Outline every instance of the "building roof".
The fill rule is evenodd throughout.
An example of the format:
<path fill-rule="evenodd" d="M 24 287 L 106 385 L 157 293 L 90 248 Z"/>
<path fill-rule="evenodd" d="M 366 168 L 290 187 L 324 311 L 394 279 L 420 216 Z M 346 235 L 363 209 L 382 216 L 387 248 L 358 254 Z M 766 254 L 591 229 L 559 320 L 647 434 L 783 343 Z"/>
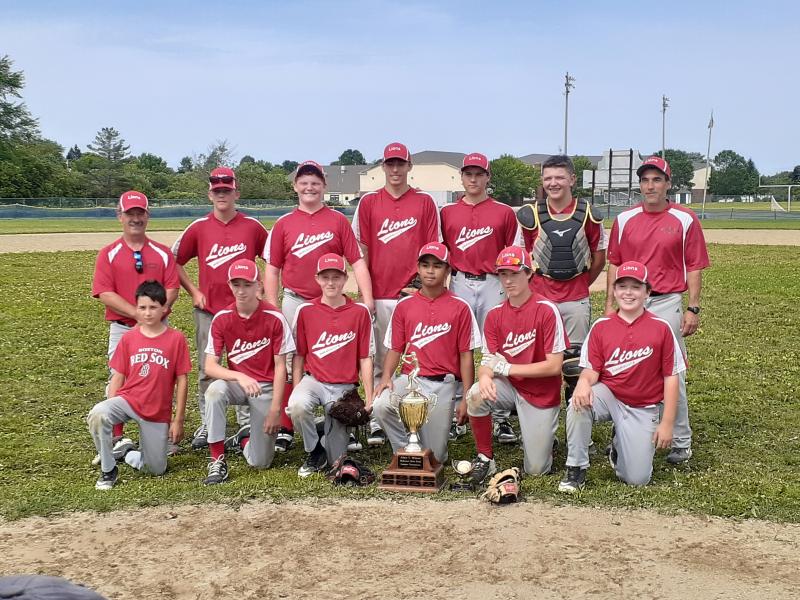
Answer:
<path fill-rule="evenodd" d="M 552 155 L 550 154 L 533 153 L 519 157 L 520 160 L 525 163 L 534 166 L 539 166 Z M 584 156 L 589 159 L 593 167 L 597 168 L 600 161 L 603 158 L 602 155 L 572 155 L 572 159 L 576 156 Z"/>
<path fill-rule="evenodd" d="M 360 191 L 360 174 L 369 168 L 369 165 L 326 165 L 322 167 L 324 169 L 327 181 L 327 191 L 330 193 L 355 194 Z"/>
<path fill-rule="evenodd" d="M 462 166 L 465 153 L 440 151 L 431 151 L 427 150 L 411 154 L 412 164 L 448 164 L 459 170 Z"/>

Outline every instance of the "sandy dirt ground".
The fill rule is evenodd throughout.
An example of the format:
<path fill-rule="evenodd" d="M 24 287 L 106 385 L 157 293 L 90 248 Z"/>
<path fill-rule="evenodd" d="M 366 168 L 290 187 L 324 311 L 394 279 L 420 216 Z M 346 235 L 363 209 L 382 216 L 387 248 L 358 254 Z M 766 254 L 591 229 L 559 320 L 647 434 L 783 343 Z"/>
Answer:
<path fill-rule="evenodd" d="M 680 516 L 670 517 L 644 511 L 611 511 L 529 503 L 497 508 L 474 500 L 446 502 L 412 498 L 405 501 L 335 501 L 275 504 L 254 502 L 237 510 L 219 505 L 165 507 L 101 514 L 80 513 L 51 519 L 33 518 L 0 525 L 0 574 L 35 573 L 63 576 L 117 599 L 294 598 L 434 599 L 459 597 L 467 599 L 580 598 L 739 599 L 800 598 L 800 526 Z M 95 250 L 116 238 L 116 234 L 84 234 L 0 235 L 0 252 Z M 711 230 L 706 232 L 709 243 L 800 245 L 800 231 L 768 231 Z M 155 232 L 153 238 L 170 244 L 177 232 Z"/>
<path fill-rule="evenodd" d="M 60 575 L 92 587 L 109 598 L 154 599 L 256 598 L 473 599 L 572 598 L 707 599 L 798 598 L 800 580 L 797 559 L 800 548 L 800 526 L 691 517 L 668 517 L 644 511 L 614 511 L 551 506 L 532 502 L 498 508 L 478 501 L 438 502 L 427 499 L 270 504 L 252 503 L 237 510 L 219 505 L 163 507 L 100 515 L 83 513 L 52 519 L 34 518 L 0 525 L 0 573 L 31 572 Z"/>

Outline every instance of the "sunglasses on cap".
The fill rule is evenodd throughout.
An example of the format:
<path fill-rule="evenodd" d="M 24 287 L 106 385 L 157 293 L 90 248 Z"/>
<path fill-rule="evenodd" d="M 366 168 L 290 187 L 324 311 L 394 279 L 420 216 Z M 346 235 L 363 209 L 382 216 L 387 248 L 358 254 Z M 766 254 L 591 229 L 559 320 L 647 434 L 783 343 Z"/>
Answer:
<path fill-rule="evenodd" d="M 215 185 L 220 183 L 225 184 L 234 184 L 235 178 L 231 176 L 226 175 L 224 176 L 213 176 L 209 177 L 210 183 Z"/>
<path fill-rule="evenodd" d="M 143 261 L 142 252 L 138 250 L 133 252 L 134 264 L 136 272 L 141 274 L 144 268 Z"/>
<path fill-rule="evenodd" d="M 517 266 L 522 264 L 522 260 L 518 257 L 514 256 L 515 257 L 504 257 L 496 261 L 496 266 L 500 267 L 501 266 Z"/>

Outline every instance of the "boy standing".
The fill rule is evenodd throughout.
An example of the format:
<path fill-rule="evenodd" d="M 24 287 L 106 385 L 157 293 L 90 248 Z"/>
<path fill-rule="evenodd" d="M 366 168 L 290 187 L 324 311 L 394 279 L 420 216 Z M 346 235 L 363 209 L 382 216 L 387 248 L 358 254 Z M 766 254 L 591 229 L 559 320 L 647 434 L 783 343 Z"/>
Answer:
<path fill-rule="evenodd" d="M 671 447 L 679 390 L 679 376 L 686 368 L 681 348 L 668 322 L 644 309 L 650 290 L 647 269 L 643 263 L 629 261 L 618 266 L 613 284 L 613 294 L 619 309 L 615 315 L 598 319 L 593 325 L 588 338 L 582 349 L 580 365 L 583 369 L 567 412 L 568 457 L 566 474 L 559 485 L 560 492 L 576 492 L 583 488 L 589 463 L 588 449 L 593 421 L 613 421 L 615 431 L 609 458 L 618 478 L 631 485 L 645 485 L 651 480 L 655 450 Z"/>
<path fill-rule="evenodd" d="M 239 259 L 228 267 L 228 282 L 235 300 L 233 304 L 217 312 L 211 324 L 208 343 L 205 349 L 207 374 L 214 380 L 207 389 L 205 422 L 208 426 L 208 442 L 211 458 L 204 484 L 211 485 L 222 483 L 228 479 L 228 468 L 225 458 L 225 442 L 226 410 L 229 405 L 250 406 L 250 423 L 241 427 L 227 445 L 239 445 L 248 464 L 255 467 L 269 467 L 274 456 L 276 435 L 280 425 L 280 411 L 286 377 L 286 354 L 294 351 L 294 344 L 288 324 L 278 309 L 265 301 L 259 300 L 260 284 L 258 269 L 252 260 Z M 220 365 L 223 354 L 227 354 L 227 368 Z"/>
<path fill-rule="evenodd" d="M 297 429 L 301 431 L 308 456 L 298 472 L 299 476 L 304 477 L 320 471 L 333 462 L 347 450 L 348 435 L 346 426 L 327 415 L 335 401 L 358 385 L 359 375 L 363 384 L 367 411 L 371 408 L 373 392 L 373 365 L 374 343 L 370 310 L 363 304 L 356 303 L 342 293 L 348 277 L 344 257 L 331 253 L 319 257 L 316 268 L 316 280 L 322 296 L 297 307 L 293 328 L 296 344 L 293 365 L 295 386 L 289 399 L 288 412 Z M 325 412 L 325 447 L 323 447 L 314 420 L 314 410 L 321 405 Z"/>
<path fill-rule="evenodd" d="M 479 485 L 496 471 L 492 445 L 491 409 L 496 405 L 506 410 L 516 406 L 520 424 L 525 472 L 538 475 L 548 473 L 552 465 L 552 445 L 558 424 L 561 390 L 561 371 L 564 351 L 568 343 L 561 318 L 555 304 L 533 294 L 529 285 L 532 269 L 530 256 L 524 248 L 511 246 L 501 251 L 496 260 L 496 269 L 508 300 L 488 312 L 484 329 L 483 356 L 478 374 L 478 381 L 469 391 L 466 403 L 478 454 L 473 463 L 472 482 Z"/>
<path fill-rule="evenodd" d="M 94 487 L 99 490 L 110 490 L 118 479 L 118 470 L 112 451 L 112 430 L 114 426 L 131 420 L 137 421 L 140 431 L 140 450 L 130 450 L 124 455 L 125 462 L 137 469 L 146 469 L 157 475 L 163 474 L 167 465 L 167 441 L 178 444 L 182 437 L 187 394 L 187 375 L 191 370 L 188 345 L 182 333 L 165 325 L 163 320 L 168 310 L 166 289 L 157 281 L 147 281 L 138 286 L 135 292 L 138 325 L 123 335 L 109 363 L 113 373 L 108 389 L 109 398 L 95 405 L 87 417 L 88 426 L 100 458 L 101 474 Z M 175 413 L 172 417 L 173 393 L 176 399 Z"/>
<path fill-rule="evenodd" d="M 420 430 L 420 438 L 441 464 L 446 461 L 453 402 L 459 385 L 465 398 L 474 380 L 473 349 L 480 347 L 480 330 L 468 304 L 445 288 L 445 281 L 450 273 L 449 252 L 443 244 L 435 242 L 424 245 L 418 252 L 418 271 L 422 288 L 397 302 L 384 341 L 387 351 L 380 382 L 375 391 L 374 414 L 382 429 L 386 431 L 395 452 L 408 445 L 408 434 L 400 419 L 396 403 L 390 397 L 392 392 L 402 397 L 407 391 L 407 375 L 412 369 L 411 364 L 404 364 L 401 375 L 392 378 L 404 353 L 415 352 L 419 363 L 419 381 L 422 393 L 427 396 L 436 395 L 437 401 L 428 414 L 428 421 Z M 466 403 L 462 400 L 457 411 L 458 420 L 462 422 L 466 419 Z"/>
<path fill-rule="evenodd" d="M 247 216 L 237 210 L 236 203 L 240 196 L 234 171 L 226 167 L 218 167 L 210 172 L 208 197 L 213 207 L 212 212 L 190 224 L 172 246 L 172 250 L 176 258 L 180 283 L 192 297 L 196 345 L 198 356 L 198 402 L 201 424 L 193 434 L 192 449 L 200 449 L 207 446 L 207 429 L 205 419 L 205 393 L 212 380 L 205 370 L 205 354 L 211 321 L 216 313 L 229 305 L 234 300 L 226 278 L 227 269 L 234 260 L 243 258 L 253 260 L 263 254 L 268 232 L 257 219 Z M 184 265 L 195 256 L 198 260 L 198 286 L 194 284 L 184 270 Z M 248 417 L 246 411 L 238 410 L 236 416 L 240 426 L 246 424 Z"/>

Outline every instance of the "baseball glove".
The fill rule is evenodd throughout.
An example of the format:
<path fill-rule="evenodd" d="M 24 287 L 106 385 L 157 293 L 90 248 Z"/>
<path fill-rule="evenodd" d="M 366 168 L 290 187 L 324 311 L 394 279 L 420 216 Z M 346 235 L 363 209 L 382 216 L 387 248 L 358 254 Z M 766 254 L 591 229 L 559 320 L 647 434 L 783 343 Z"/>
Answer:
<path fill-rule="evenodd" d="M 496 474 L 491 478 L 484 493 L 481 498 L 495 504 L 508 504 L 517 502 L 519 498 L 520 470 L 516 467 L 512 467 Z"/>
<path fill-rule="evenodd" d="M 329 413 L 330 416 L 346 426 L 354 427 L 366 424 L 370 419 L 370 413 L 366 410 L 364 401 L 361 398 L 356 388 L 353 388 L 340 398 L 334 402 Z"/>
<path fill-rule="evenodd" d="M 327 478 L 335 485 L 363 486 L 368 485 L 374 482 L 376 477 L 374 472 L 370 468 L 358 461 L 343 454 L 333 464 L 327 473 Z"/>

